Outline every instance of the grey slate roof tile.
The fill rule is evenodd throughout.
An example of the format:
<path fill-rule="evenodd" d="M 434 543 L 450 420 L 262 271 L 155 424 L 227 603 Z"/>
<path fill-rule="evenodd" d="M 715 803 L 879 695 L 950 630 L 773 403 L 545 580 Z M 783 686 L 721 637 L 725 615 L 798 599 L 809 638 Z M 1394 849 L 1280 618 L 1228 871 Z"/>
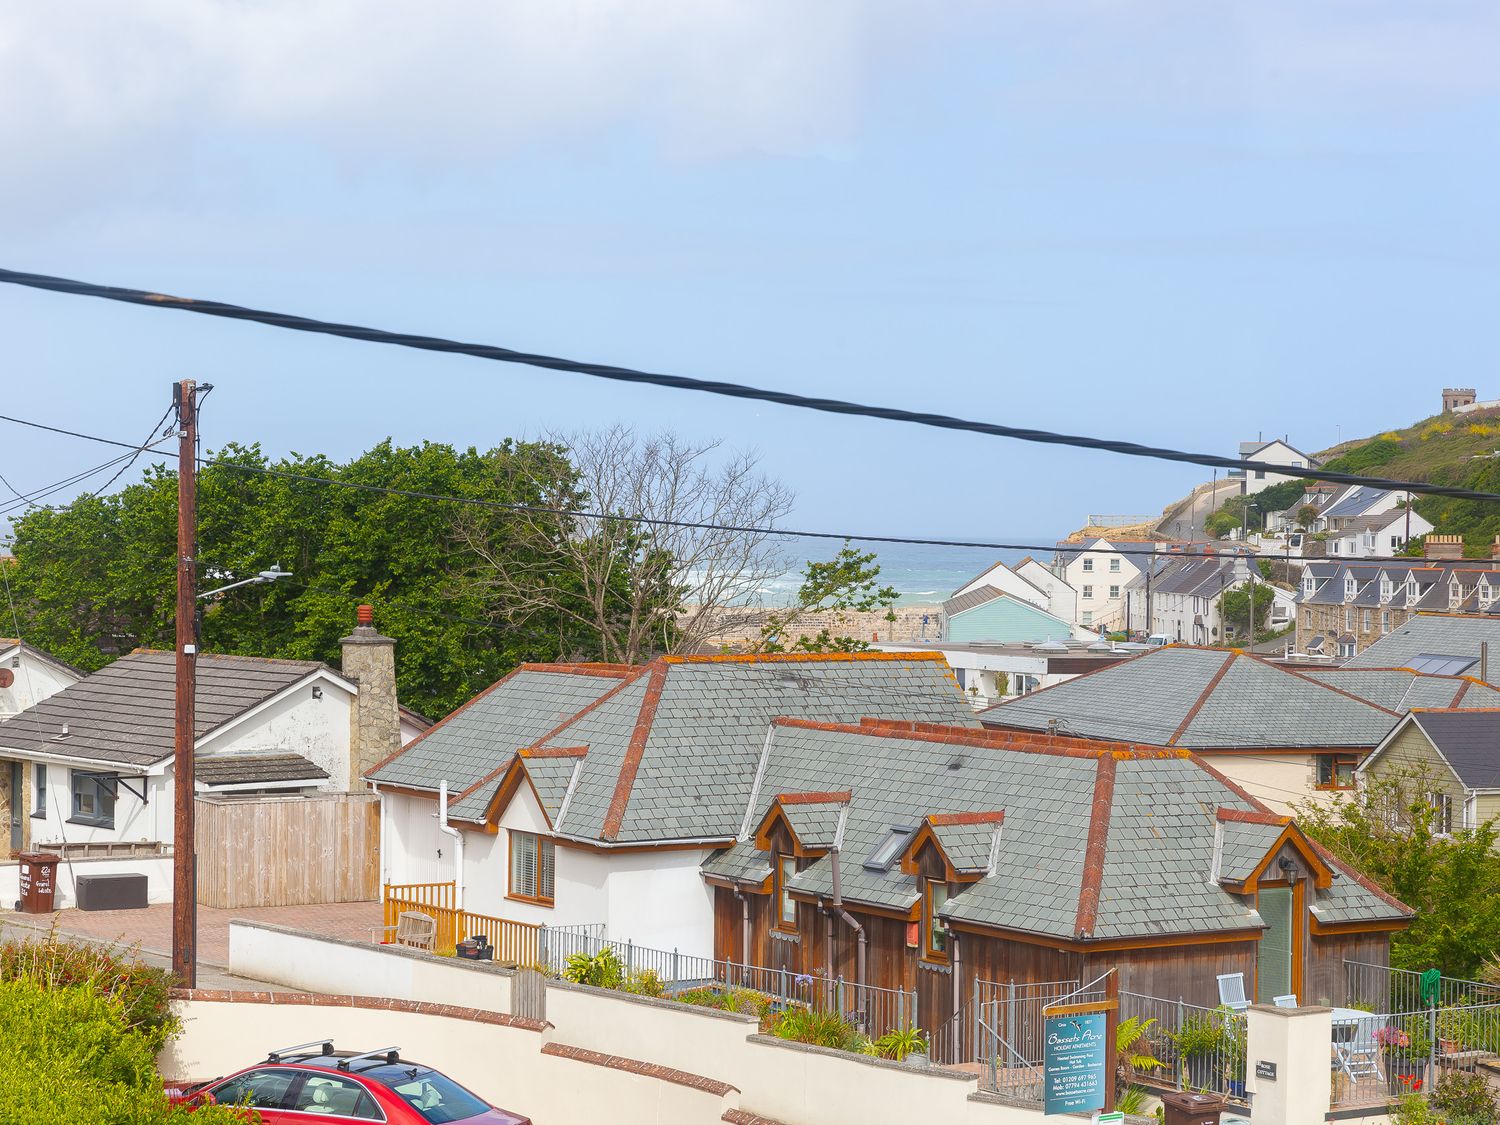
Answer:
<path fill-rule="evenodd" d="M 148 766 L 169 756 L 174 750 L 175 712 L 175 653 L 139 650 L 126 656 L 18 714 L 0 726 L 0 745 L 17 751 L 57 754 L 126 766 Z M 197 659 L 196 736 L 200 739 L 224 724 L 320 670 L 332 671 L 319 662 L 269 659 L 202 653 Z M 68 731 L 66 738 L 59 737 L 65 725 Z"/>

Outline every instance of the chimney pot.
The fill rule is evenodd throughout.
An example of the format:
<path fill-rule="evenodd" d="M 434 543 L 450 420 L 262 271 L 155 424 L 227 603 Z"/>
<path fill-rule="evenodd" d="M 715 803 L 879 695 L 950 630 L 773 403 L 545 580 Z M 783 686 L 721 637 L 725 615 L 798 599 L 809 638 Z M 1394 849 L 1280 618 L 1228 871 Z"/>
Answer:
<path fill-rule="evenodd" d="M 357 607 L 357 624 L 361 626 L 373 626 L 373 607 L 369 604 L 362 604 Z"/>

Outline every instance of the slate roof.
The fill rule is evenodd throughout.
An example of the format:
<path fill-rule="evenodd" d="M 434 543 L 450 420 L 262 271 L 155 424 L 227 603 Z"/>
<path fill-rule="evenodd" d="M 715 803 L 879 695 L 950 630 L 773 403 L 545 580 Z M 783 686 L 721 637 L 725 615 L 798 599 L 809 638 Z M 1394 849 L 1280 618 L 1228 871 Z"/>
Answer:
<path fill-rule="evenodd" d="M 1002 836 L 1003 824 L 993 821 L 982 821 L 975 823 L 957 822 L 939 817 L 928 817 L 928 823 L 932 833 L 958 873 L 988 873 L 998 838 Z"/>
<path fill-rule="evenodd" d="M 1338 668 L 1298 668 L 1298 674 L 1332 686 L 1395 712 L 1403 713 L 1416 708 L 1468 708 L 1500 706 L 1500 691 L 1467 676 L 1452 676 L 1417 673 L 1405 668 L 1364 668 L 1345 666 Z"/>
<path fill-rule="evenodd" d="M 832 846 L 841 812 L 845 805 L 845 801 L 821 801 L 812 803 L 783 803 L 782 810 L 798 840 L 806 847 L 818 848 Z"/>
<path fill-rule="evenodd" d="M 1488 643 L 1492 659 L 1500 662 L 1500 621 L 1492 617 L 1457 616 L 1419 613 L 1350 659 L 1344 667 L 1403 667 L 1421 652 L 1479 657 L 1481 643 Z"/>
<path fill-rule="evenodd" d="M 447 780 L 451 795 L 461 793 L 508 762 L 516 749 L 531 744 L 623 682 L 629 670 L 611 665 L 534 665 L 526 663 L 413 740 L 404 749 L 365 775 L 378 783 L 435 791 Z"/>
<path fill-rule="evenodd" d="M 1394 724 L 1394 713 L 1257 657 L 1238 652 L 1173 645 L 1157 649 L 988 709 L 980 715 L 985 726 L 1045 731 L 1052 720 L 1060 720 L 1062 733 L 1089 738 L 1209 750 L 1314 747 L 1374 747 Z"/>
<path fill-rule="evenodd" d="M 1249 877 L 1283 833 L 1285 827 L 1279 824 L 1247 822 L 1231 820 L 1221 822 L 1218 830 L 1220 835 L 1220 861 L 1218 873 L 1221 880 L 1229 882 L 1242 882 Z"/>
<path fill-rule="evenodd" d="M 1423 732 L 1447 762 L 1467 789 L 1500 789 L 1500 711 L 1429 710 L 1412 712 L 1412 720 Z"/>
<path fill-rule="evenodd" d="M 918 901 L 917 879 L 898 864 L 876 872 L 863 864 L 895 828 L 932 815 L 993 810 L 1005 812 L 994 874 L 961 885 L 942 912 L 945 917 L 988 927 L 1069 940 L 1102 940 L 1257 929 L 1263 926 L 1248 900 L 1211 881 L 1218 808 L 1265 814 L 1263 808 L 1189 754 L 1015 734 L 871 725 L 855 727 L 781 720 L 766 750 L 763 783 L 746 811 L 758 823 L 777 791 L 848 789 L 851 794 L 840 862 L 842 894 L 851 903 L 906 911 Z M 1343 869 L 1331 888 L 1314 896 L 1324 922 L 1370 918 L 1403 919 L 1409 915 Z M 766 862 L 752 840 L 743 839 L 706 860 L 703 871 L 712 880 L 733 880 L 748 869 L 757 882 Z M 832 859 L 826 855 L 810 863 L 789 882 L 793 891 L 824 897 L 831 893 Z M 977 854 L 979 833 L 955 838 L 955 848 Z M 1102 862 L 1086 863 L 1091 839 Z"/>
<path fill-rule="evenodd" d="M 1004 596 L 1004 592 L 991 585 L 984 585 L 961 595 L 948 599 L 942 603 L 942 611 L 950 619 L 956 615 L 978 607 Z"/>
<path fill-rule="evenodd" d="M 251 784 L 300 780 L 315 781 L 326 780 L 329 776 L 323 768 L 297 754 L 226 754 L 198 757 L 195 762 L 194 769 L 195 781 L 206 785 Z"/>
<path fill-rule="evenodd" d="M 1335 504 L 1320 513 L 1322 518 L 1329 519 L 1363 516 L 1370 507 L 1381 500 L 1388 491 L 1368 486 L 1354 486 L 1339 498 Z"/>
<path fill-rule="evenodd" d="M 483 784 L 493 792 L 504 780 L 500 769 L 510 760 L 531 779 L 555 832 L 561 836 L 621 843 L 693 839 L 727 839 L 739 832 L 757 764 L 773 718 L 784 716 L 853 723 L 867 717 L 978 725 L 941 653 L 870 653 L 739 656 L 668 656 L 630 671 L 612 690 L 532 739 L 533 751 L 517 755 L 515 746 L 497 750 Z M 472 788 L 450 806 L 451 819 L 482 822 L 490 802 L 482 788 Z M 545 756 L 550 749 L 586 747 L 586 755 L 567 764 L 567 783 L 558 759 Z M 561 798 L 572 789 L 564 816 Z"/>
<path fill-rule="evenodd" d="M 175 654 L 142 650 L 123 657 L 0 724 L 0 746 L 22 753 L 42 753 L 126 766 L 147 767 L 173 754 L 174 748 L 175 696 Z M 337 676 L 322 663 L 202 653 L 197 659 L 196 735 L 199 739 L 259 704 L 321 670 Z M 68 736 L 60 737 L 66 725 Z"/>

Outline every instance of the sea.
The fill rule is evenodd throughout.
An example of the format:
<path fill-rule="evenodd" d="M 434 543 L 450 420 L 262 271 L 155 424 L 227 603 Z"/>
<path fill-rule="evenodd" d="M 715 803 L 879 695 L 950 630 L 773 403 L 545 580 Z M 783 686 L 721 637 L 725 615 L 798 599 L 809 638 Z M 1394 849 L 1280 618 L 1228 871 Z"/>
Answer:
<path fill-rule="evenodd" d="M 855 541 L 852 546 L 862 551 L 875 551 L 880 569 L 880 582 L 897 590 L 897 605 L 933 604 L 945 600 L 958 588 L 998 561 L 1014 564 L 1029 554 L 1045 562 L 1049 561 L 1060 535 L 1025 536 L 1019 542 L 1034 545 L 1037 549 L 999 549 L 992 547 L 946 547 L 902 544 L 868 544 Z M 768 582 L 759 592 L 767 606 L 785 605 L 790 602 L 801 585 L 804 567 L 809 559 L 824 561 L 836 554 L 838 546 L 829 542 L 823 552 L 809 552 L 806 543 L 797 543 L 788 550 L 793 563 L 787 572 Z"/>

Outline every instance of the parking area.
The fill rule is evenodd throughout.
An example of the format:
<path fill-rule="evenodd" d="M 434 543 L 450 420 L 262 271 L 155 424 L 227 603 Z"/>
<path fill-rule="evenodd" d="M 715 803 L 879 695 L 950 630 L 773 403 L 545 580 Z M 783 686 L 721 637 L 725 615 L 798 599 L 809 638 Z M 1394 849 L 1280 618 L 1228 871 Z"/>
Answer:
<path fill-rule="evenodd" d="M 239 919 L 283 925 L 328 936 L 369 941 L 372 929 L 381 925 L 382 914 L 380 902 L 368 901 L 222 910 L 203 907 L 197 909 L 198 955 L 199 964 L 219 969 L 228 963 L 229 921 Z M 61 935 L 137 947 L 143 952 L 169 958 L 172 946 L 172 904 L 156 904 L 139 910 L 89 911 L 66 909 L 51 914 L 31 915 L 0 911 L 0 924 L 8 929 L 44 932 L 54 928 Z"/>

